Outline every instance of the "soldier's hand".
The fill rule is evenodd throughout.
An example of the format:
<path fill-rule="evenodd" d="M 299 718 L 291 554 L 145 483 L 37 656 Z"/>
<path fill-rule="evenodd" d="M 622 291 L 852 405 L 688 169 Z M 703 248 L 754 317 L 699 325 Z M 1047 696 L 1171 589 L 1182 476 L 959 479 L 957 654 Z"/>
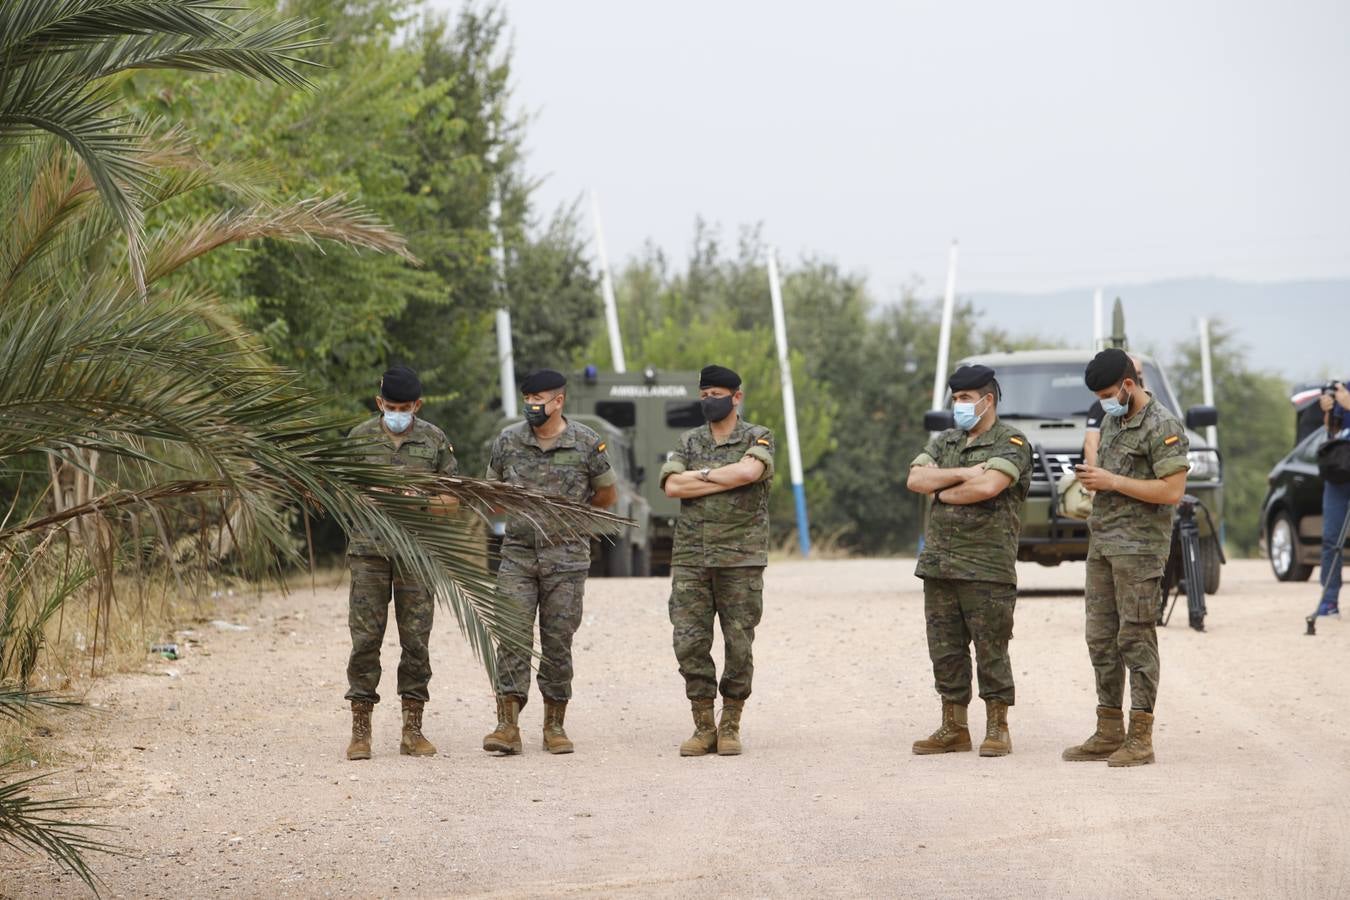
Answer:
<path fill-rule="evenodd" d="M 1344 383 L 1338 383 L 1336 388 L 1335 399 L 1338 404 L 1344 409 L 1350 410 L 1350 390 Z"/>
<path fill-rule="evenodd" d="M 1082 465 L 1075 469 L 1079 483 L 1092 492 L 1114 490 L 1115 474 L 1096 466 Z"/>

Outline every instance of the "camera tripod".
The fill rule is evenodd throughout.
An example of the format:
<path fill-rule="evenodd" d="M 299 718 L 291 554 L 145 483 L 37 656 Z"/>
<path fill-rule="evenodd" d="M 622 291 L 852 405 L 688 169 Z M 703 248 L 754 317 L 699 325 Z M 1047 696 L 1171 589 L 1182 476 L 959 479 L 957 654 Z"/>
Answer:
<path fill-rule="evenodd" d="M 1204 571 L 1200 555 L 1200 534 L 1195 514 L 1197 506 L 1204 513 L 1214 535 L 1221 563 L 1226 562 L 1210 512 L 1197 497 L 1187 494 L 1179 502 L 1173 528 L 1171 549 L 1162 578 L 1157 620 L 1158 626 L 1166 626 L 1183 588 L 1187 597 L 1190 628 L 1203 632 L 1206 612 Z M 1171 606 L 1167 605 L 1171 594 Z"/>
<path fill-rule="evenodd" d="M 1340 566 L 1343 558 L 1345 542 L 1350 531 L 1350 509 L 1348 509 L 1346 517 L 1342 523 L 1336 545 L 1333 565 L 1321 567 L 1319 583 L 1323 590 L 1319 595 L 1318 605 L 1310 615 L 1306 617 L 1306 636 L 1316 636 L 1316 622 L 1321 605 L 1321 600 L 1332 569 Z"/>

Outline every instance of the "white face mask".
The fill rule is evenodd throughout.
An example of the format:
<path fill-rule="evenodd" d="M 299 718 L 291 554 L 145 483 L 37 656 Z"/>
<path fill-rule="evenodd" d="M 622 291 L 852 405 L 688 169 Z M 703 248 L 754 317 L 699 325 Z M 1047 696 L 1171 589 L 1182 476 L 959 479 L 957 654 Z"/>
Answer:
<path fill-rule="evenodd" d="M 411 426 L 414 414 L 411 412 L 397 412 L 384 409 L 382 418 L 385 426 L 390 432 L 397 434 L 404 432 Z"/>

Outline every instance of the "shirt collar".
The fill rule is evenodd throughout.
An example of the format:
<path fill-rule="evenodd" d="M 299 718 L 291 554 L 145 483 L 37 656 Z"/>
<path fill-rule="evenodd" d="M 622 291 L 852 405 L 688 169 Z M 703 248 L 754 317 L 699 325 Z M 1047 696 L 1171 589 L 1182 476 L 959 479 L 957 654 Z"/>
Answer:
<path fill-rule="evenodd" d="M 575 425 L 564 416 L 565 427 L 553 441 L 549 450 L 577 446 L 577 439 Z M 526 443 L 543 451 L 543 447 L 539 442 L 538 436 L 532 427 L 525 423 L 526 434 L 525 439 Z"/>
<path fill-rule="evenodd" d="M 713 435 L 711 422 L 705 426 L 708 430 L 709 436 L 715 446 L 724 446 L 732 444 L 742 439 L 748 430 L 748 426 L 743 418 L 738 416 L 737 423 L 725 439 L 720 441 Z"/>

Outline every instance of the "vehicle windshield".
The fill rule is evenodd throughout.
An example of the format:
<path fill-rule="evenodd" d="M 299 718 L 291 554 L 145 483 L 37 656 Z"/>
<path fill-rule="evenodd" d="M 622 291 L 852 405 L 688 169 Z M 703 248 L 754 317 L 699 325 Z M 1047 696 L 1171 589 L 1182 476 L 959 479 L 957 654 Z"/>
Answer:
<path fill-rule="evenodd" d="M 1083 364 L 1055 362 L 1006 366 L 998 368 L 997 379 L 1002 388 L 1003 398 L 999 405 L 999 417 L 1006 418 L 1082 419 L 1097 398 L 1083 383 Z M 1175 416 L 1179 413 L 1169 388 L 1161 373 L 1153 363 L 1147 361 L 1144 365 L 1144 384 Z"/>

